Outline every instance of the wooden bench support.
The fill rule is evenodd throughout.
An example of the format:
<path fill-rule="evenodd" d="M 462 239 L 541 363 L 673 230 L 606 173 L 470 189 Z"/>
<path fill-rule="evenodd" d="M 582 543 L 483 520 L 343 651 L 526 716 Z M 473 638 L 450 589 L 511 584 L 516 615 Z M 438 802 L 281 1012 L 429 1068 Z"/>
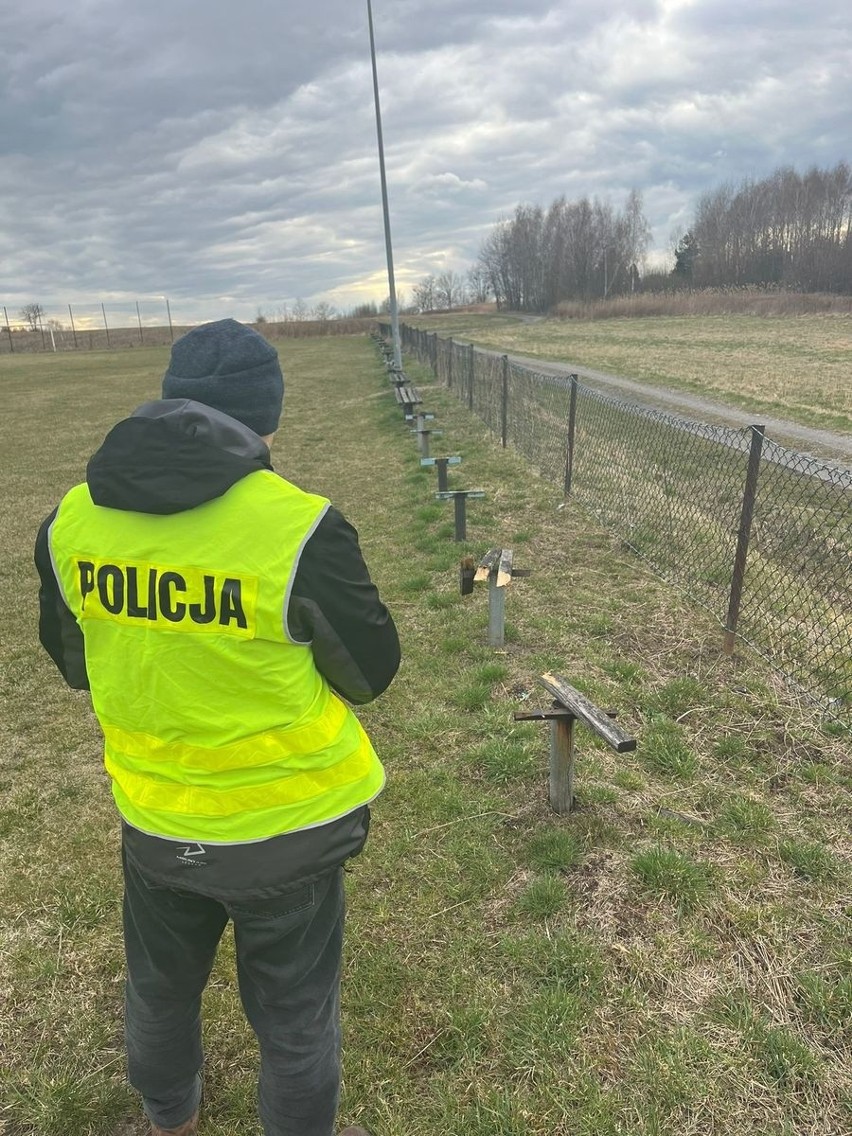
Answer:
<path fill-rule="evenodd" d="M 488 644 L 494 647 L 503 647 L 505 640 L 505 601 L 506 589 L 515 575 L 526 575 L 530 573 L 513 569 L 513 553 L 511 549 L 494 548 L 487 552 L 475 570 L 474 581 L 479 582 L 487 580 L 489 584 L 489 603 Z"/>
<path fill-rule="evenodd" d="M 447 470 L 449 465 L 455 465 L 460 464 L 462 459 L 459 455 L 439 458 L 429 457 L 423 457 L 420 462 L 421 466 L 428 466 L 433 465 L 437 468 L 438 482 L 438 492 L 446 492 L 448 489 L 448 477 Z"/>
<path fill-rule="evenodd" d="M 527 713 L 516 713 L 513 720 L 548 720 L 550 724 L 550 803 L 554 811 L 561 815 L 568 814 L 574 805 L 574 729 L 576 721 L 581 721 L 603 739 L 618 753 L 633 751 L 636 747 L 636 740 L 614 723 L 614 713 L 602 711 L 558 674 L 547 672 L 538 679 L 555 700 L 550 710 Z"/>
<path fill-rule="evenodd" d="M 441 437 L 443 432 L 439 430 L 434 430 L 426 425 L 427 421 L 435 416 L 418 412 L 416 416 L 416 425 L 411 431 L 417 436 L 418 448 L 421 460 L 430 458 L 430 436 Z"/>
<path fill-rule="evenodd" d="M 437 492 L 436 497 L 443 500 L 452 498 L 454 502 L 455 532 L 454 539 L 458 542 L 466 540 L 466 498 L 484 498 L 485 494 L 483 490 L 448 490 Z"/>

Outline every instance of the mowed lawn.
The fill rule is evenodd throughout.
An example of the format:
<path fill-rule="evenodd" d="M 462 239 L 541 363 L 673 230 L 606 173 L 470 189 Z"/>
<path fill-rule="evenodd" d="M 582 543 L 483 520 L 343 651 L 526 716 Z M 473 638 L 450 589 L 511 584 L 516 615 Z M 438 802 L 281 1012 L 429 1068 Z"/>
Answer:
<path fill-rule="evenodd" d="M 843 432 L 852 432 L 852 317 L 845 315 L 801 315 L 763 317 L 741 314 L 580 320 L 547 319 L 526 324 L 516 317 L 462 314 L 411 318 L 413 324 L 487 348 L 563 362 L 706 396 L 737 407 L 770 414 L 802 424 Z"/>
<path fill-rule="evenodd" d="M 434 500 L 434 472 L 422 469 L 373 344 L 362 337 L 281 342 L 287 381 L 285 415 L 273 456 L 279 470 L 302 486 L 329 496 L 356 524 L 373 574 L 400 627 L 405 660 L 391 691 L 360 713 L 388 769 L 389 785 L 375 806 L 370 844 L 348 873 L 349 914 L 344 987 L 344 1090 L 340 1122 L 360 1122 L 380 1136 L 840 1136 L 852 1130 L 852 953 L 849 747 L 748 654 L 722 658 L 719 627 L 650 575 L 627 551 L 495 442 L 423 368 L 409 367 L 444 433 L 432 453 L 461 453 L 450 486 L 484 488 L 487 498 L 469 503 L 468 545 L 454 543 L 451 506 Z M 86 694 L 68 691 L 37 643 L 36 579 L 30 555 L 37 525 L 72 483 L 112 423 L 158 391 L 167 350 L 0 359 L 3 466 L 0 797 L 0 1128 L 4 1136 L 128 1136 L 146 1131 L 124 1078 L 118 824 L 101 765 L 99 737 Z M 226 936 L 205 1001 L 206 1103 L 201 1136 L 254 1135 L 254 1041 L 240 1014 L 230 936 Z M 578 730 L 577 811 L 558 818 L 547 807 L 547 726 L 513 721 L 513 713 L 548 706 L 536 676 L 555 669 L 607 708 L 640 740 L 636 752 L 619 756 Z M 498 545 L 514 548 L 516 565 L 532 572 L 509 588 L 506 649 L 488 648 L 486 590 L 459 596 L 458 559 Z"/>

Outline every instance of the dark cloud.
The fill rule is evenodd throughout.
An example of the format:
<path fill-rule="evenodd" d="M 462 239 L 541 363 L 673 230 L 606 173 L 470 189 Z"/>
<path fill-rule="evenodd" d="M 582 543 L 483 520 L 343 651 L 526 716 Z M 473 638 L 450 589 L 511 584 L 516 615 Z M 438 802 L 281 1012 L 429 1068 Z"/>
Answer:
<path fill-rule="evenodd" d="M 326 296 L 343 305 L 384 294 L 384 259 L 365 4 L 334 0 L 311 6 L 252 0 L 235 5 L 218 0 L 76 0 L 32 0 L 25 11 L 0 10 L 0 290 L 11 311 L 36 296 L 46 302 L 168 294 L 185 317 L 218 314 L 225 295 L 234 315 L 251 316 L 259 305 Z M 739 0 L 478 0 L 374 0 L 397 276 L 404 288 L 431 271 L 470 264 L 488 227 L 522 200 L 546 204 L 556 196 L 598 195 L 619 203 L 633 185 L 642 189 L 659 248 L 686 222 L 697 195 L 722 181 L 763 175 L 779 165 L 829 165 L 849 156 L 852 35 L 844 1 L 824 0 L 818 14 L 785 0 L 744 4 Z"/>

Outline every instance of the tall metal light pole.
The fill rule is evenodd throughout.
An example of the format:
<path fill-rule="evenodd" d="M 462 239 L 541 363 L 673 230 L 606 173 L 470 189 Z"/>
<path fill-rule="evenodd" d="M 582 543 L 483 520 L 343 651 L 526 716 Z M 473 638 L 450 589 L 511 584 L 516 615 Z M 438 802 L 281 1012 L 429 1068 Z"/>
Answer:
<path fill-rule="evenodd" d="M 384 156 L 378 81 L 371 1 L 367 0 L 367 6 L 370 40 L 379 161 L 383 208 L 389 294 L 389 299 L 395 368 L 402 369 L 402 360 L 398 313 L 395 286 L 386 176 Z"/>

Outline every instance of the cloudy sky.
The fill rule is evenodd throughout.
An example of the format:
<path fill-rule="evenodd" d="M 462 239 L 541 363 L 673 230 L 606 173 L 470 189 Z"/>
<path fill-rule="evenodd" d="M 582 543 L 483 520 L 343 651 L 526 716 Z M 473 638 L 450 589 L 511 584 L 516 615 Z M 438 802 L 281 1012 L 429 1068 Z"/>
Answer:
<path fill-rule="evenodd" d="M 274 312 L 280 305 L 325 300 L 340 309 L 387 294 L 366 0 L 33 0 L 0 6 L 0 297 L 12 319 L 23 303 L 37 300 L 58 314 L 104 301 L 115 312 L 141 298 L 146 318 L 167 295 L 176 322 Z M 829 166 L 852 157 L 852 24 L 847 0 L 379 0 L 373 0 L 397 283 L 403 293 L 429 273 L 467 270 L 490 226 L 522 201 L 546 205 L 556 197 L 599 196 L 620 207 L 631 187 L 640 188 L 659 254 L 688 222 L 698 195 L 723 181 L 764 176 L 779 166 Z"/>

